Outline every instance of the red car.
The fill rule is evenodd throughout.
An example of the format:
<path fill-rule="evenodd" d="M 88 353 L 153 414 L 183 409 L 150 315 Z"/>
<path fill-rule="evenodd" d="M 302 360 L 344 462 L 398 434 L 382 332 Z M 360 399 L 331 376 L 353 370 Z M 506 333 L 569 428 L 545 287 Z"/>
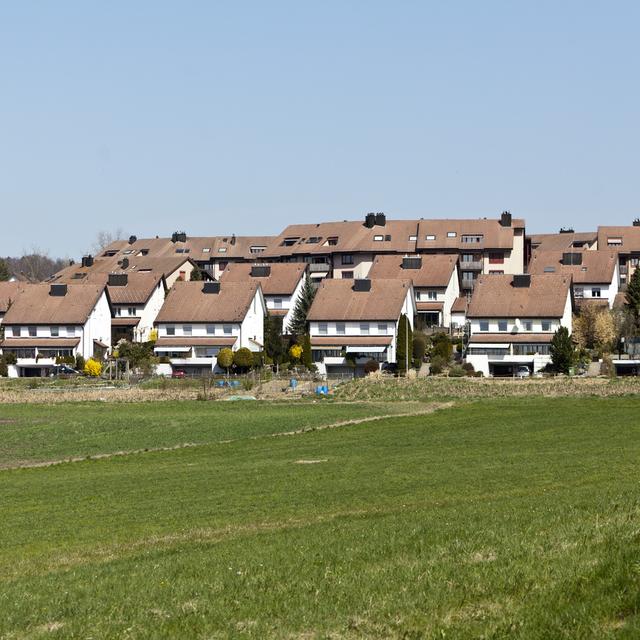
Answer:
<path fill-rule="evenodd" d="M 171 377 L 174 378 L 181 378 L 179 379 L 185 378 L 185 372 L 182 370 L 174 370 Z"/>

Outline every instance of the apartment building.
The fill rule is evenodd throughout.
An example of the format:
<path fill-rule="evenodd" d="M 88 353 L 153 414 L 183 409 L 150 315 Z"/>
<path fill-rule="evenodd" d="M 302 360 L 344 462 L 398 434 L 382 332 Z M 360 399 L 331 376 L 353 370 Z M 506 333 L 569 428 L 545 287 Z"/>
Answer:
<path fill-rule="evenodd" d="M 15 301 L 7 311 L 3 319 L 4 338 L 0 344 L 3 354 L 12 353 L 17 357 L 17 363 L 12 369 L 12 374 L 19 377 L 48 376 L 56 363 L 57 357 L 82 355 L 85 359 L 92 357 L 102 358 L 111 347 L 111 307 L 105 285 L 52 283 L 23 285 Z"/>
<path fill-rule="evenodd" d="M 640 220 L 636 219 L 631 226 L 599 226 L 597 245 L 599 250 L 604 250 L 615 251 L 618 256 L 618 266 L 619 282 L 620 288 L 624 290 L 630 278 L 640 262 Z"/>
<path fill-rule="evenodd" d="M 281 319 L 282 328 L 285 333 L 291 321 L 294 309 L 302 291 L 308 268 L 306 263 L 281 263 L 261 264 L 235 263 L 228 265 L 221 275 L 220 281 L 223 285 L 229 283 L 244 284 L 250 286 L 256 282 L 260 285 L 264 298 L 268 314 Z"/>
<path fill-rule="evenodd" d="M 479 277 L 467 311 L 470 330 L 470 337 L 465 356 L 466 360 L 485 375 L 513 375 L 519 366 L 525 366 L 534 374 L 550 362 L 550 343 L 558 327 L 565 326 L 571 333 L 573 304 L 571 292 L 571 275 L 550 274 L 536 275 L 506 275 L 483 275 Z"/>
<path fill-rule="evenodd" d="M 619 290 L 619 268 L 618 255 L 612 251 L 601 250 L 571 251 L 544 251 L 538 250 L 533 252 L 529 267 L 529 273 L 535 275 L 552 274 L 556 273 L 572 277 L 573 296 L 578 309 L 588 305 L 613 308 L 616 296 Z"/>
<path fill-rule="evenodd" d="M 236 350 L 245 347 L 254 352 L 262 351 L 264 343 L 264 318 L 266 314 L 266 306 L 259 282 L 245 283 L 193 282 L 177 282 L 169 291 L 155 322 L 158 332 L 158 338 L 154 348 L 156 355 L 168 358 L 173 370 L 181 370 L 195 375 L 215 371 L 217 364 L 217 355 L 222 348 L 227 347 Z"/>
<path fill-rule="evenodd" d="M 452 318 L 452 306 L 460 294 L 457 256 L 443 254 L 426 254 L 413 256 L 383 255 L 375 258 L 369 273 L 370 279 L 412 280 L 415 299 L 416 313 L 415 322 L 418 329 L 435 326 L 450 328 Z"/>
<path fill-rule="evenodd" d="M 407 316 L 412 327 L 416 311 L 414 294 L 411 280 L 359 279 L 326 279 L 320 285 L 308 315 L 310 336 L 314 362 L 322 375 L 347 374 L 354 372 L 350 362 L 355 366 L 355 374 L 361 376 L 365 362 L 375 360 L 380 364 L 396 362 L 396 343 L 399 321 L 402 314 Z"/>

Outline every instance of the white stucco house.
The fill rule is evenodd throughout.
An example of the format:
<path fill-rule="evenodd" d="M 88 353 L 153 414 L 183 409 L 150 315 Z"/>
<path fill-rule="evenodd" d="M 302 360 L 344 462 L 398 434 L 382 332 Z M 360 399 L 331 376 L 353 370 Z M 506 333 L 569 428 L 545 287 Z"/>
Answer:
<path fill-rule="evenodd" d="M 320 285 L 308 316 L 313 359 L 321 375 L 353 374 L 353 368 L 349 366 L 348 359 L 356 362 L 356 374 L 362 374 L 364 364 L 371 359 L 381 363 L 396 363 L 396 341 L 401 314 L 406 315 L 412 327 L 416 311 L 413 288 L 410 280 L 363 279 L 324 280 Z"/>
<path fill-rule="evenodd" d="M 56 358 L 80 355 L 87 359 L 91 357 L 101 358 L 111 348 L 111 311 L 108 293 L 104 285 L 86 284 L 55 284 L 27 284 L 22 286 L 19 294 L 4 316 L 2 326 L 4 337 L 0 345 L 3 354 L 13 353 L 18 361 L 10 370 L 11 374 L 20 377 L 48 376 L 56 364 Z"/>
<path fill-rule="evenodd" d="M 191 281 L 187 282 L 176 282 L 169 292 L 155 322 L 159 334 L 154 349 L 156 355 L 168 358 L 173 371 L 179 370 L 196 375 L 206 374 L 216 370 L 218 352 L 225 347 L 235 350 L 246 348 L 254 352 L 262 351 L 264 343 L 264 322 L 266 307 L 260 284 L 256 283 L 247 284 Z"/>
<path fill-rule="evenodd" d="M 470 336 L 465 355 L 466 360 L 485 375 L 514 375 L 519 366 L 526 366 L 531 373 L 537 372 L 550 362 L 550 343 L 557 329 L 562 326 L 572 331 L 573 298 L 571 292 L 571 276 L 559 275 L 483 275 L 479 277 L 467 313 L 470 330 Z"/>

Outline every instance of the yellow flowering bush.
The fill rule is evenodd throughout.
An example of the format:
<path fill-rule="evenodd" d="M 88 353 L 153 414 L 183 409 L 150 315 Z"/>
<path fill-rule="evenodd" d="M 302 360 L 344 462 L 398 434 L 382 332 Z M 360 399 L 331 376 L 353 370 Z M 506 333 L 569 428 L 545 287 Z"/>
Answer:
<path fill-rule="evenodd" d="M 84 368 L 84 374 L 93 377 L 99 377 L 102 372 L 102 363 L 97 360 L 91 358 L 86 361 Z"/>

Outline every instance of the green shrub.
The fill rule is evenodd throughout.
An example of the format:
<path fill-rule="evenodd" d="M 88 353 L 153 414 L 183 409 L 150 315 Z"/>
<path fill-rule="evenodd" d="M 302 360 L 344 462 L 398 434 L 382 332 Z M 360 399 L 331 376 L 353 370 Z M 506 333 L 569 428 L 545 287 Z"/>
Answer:
<path fill-rule="evenodd" d="M 250 369 L 253 365 L 254 360 L 253 358 L 253 354 L 248 348 L 244 347 L 234 352 L 233 357 L 233 364 L 240 369 L 245 370 Z"/>
<path fill-rule="evenodd" d="M 453 351 L 453 347 L 451 341 L 447 335 L 443 333 L 432 336 L 432 345 L 431 354 L 432 358 L 438 356 L 444 359 L 447 364 L 451 358 Z"/>
<path fill-rule="evenodd" d="M 438 355 L 436 355 L 431 358 L 430 367 L 430 374 L 435 375 L 442 373 L 447 363 L 443 357 Z"/>
<path fill-rule="evenodd" d="M 3 359 L 7 365 L 15 365 L 17 362 L 17 357 L 15 353 L 11 352 L 6 352 L 8 353 L 4 354 Z"/>
<path fill-rule="evenodd" d="M 454 365 L 449 369 L 448 374 L 449 377 L 464 377 L 468 374 L 467 373 L 463 368 L 462 366 L 458 365 Z"/>
<path fill-rule="evenodd" d="M 468 376 L 473 376 L 475 372 L 475 370 L 473 364 L 469 362 L 466 362 L 462 364 L 462 368 Z"/>
<path fill-rule="evenodd" d="M 4 358 L 0 358 L 0 377 L 7 377 L 8 375 L 8 367 L 6 362 Z"/>
<path fill-rule="evenodd" d="M 366 362 L 364 366 L 364 370 L 365 374 L 376 372 L 379 370 L 379 363 L 372 359 Z"/>
<path fill-rule="evenodd" d="M 246 391 L 248 391 L 252 389 L 254 385 L 253 381 L 249 378 L 244 378 L 242 381 L 242 388 Z"/>
<path fill-rule="evenodd" d="M 77 354 L 75 358 L 75 369 L 79 371 L 83 371 L 84 369 L 85 364 L 85 360 L 83 356 L 79 354 Z"/>

